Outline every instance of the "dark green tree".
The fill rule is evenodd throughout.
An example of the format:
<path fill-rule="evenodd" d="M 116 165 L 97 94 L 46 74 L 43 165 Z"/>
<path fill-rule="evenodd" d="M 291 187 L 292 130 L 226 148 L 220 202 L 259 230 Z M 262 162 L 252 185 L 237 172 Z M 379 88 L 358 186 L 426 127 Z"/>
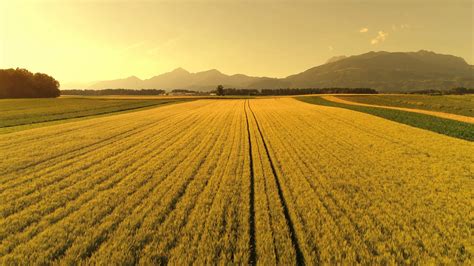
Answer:
<path fill-rule="evenodd" d="M 222 85 L 218 85 L 216 91 L 217 95 L 219 96 L 223 96 L 224 94 L 224 87 Z"/>
<path fill-rule="evenodd" d="M 34 74 L 25 69 L 15 68 L 17 69 L 0 69 L 0 98 L 41 98 L 58 97 L 60 94 L 59 86 L 60 86 L 59 82 L 49 75 L 38 73 Z"/>

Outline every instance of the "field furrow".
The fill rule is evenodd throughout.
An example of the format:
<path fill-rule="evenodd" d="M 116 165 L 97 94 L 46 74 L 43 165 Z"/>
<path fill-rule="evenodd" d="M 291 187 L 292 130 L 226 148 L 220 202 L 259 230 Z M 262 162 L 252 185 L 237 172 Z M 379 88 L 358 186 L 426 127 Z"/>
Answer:
<path fill-rule="evenodd" d="M 226 131 L 218 130 L 212 134 L 197 140 L 200 141 L 200 147 L 193 152 L 197 157 L 190 156 L 186 163 L 182 163 L 176 171 L 169 174 L 168 182 L 162 184 L 150 199 L 134 215 L 130 216 L 130 221 L 125 221 L 120 224 L 125 227 L 119 227 L 117 231 L 104 245 L 92 259 L 96 261 L 113 256 L 116 261 L 120 263 L 133 261 L 136 262 L 140 259 L 140 254 L 144 248 L 152 242 L 154 237 L 158 232 L 162 225 L 173 212 L 187 202 L 188 197 L 194 199 L 206 184 L 208 178 L 211 170 L 209 168 L 216 162 L 205 156 L 218 147 L 223 147 L 223 141 L 226 136 Z M 230 115 L 228 112 L 226 116 L 221 116 L 220 121 L 226 121 Z M 131 256 L 124 256 L 123 251 L 131 252 Z M 170 222 L 177 222 L 177 219 L 171 219 Z M 123 237 L 130 238 L 128 241 Z M 194 204 L 193 200 L 189 201 Z M 115 235 L 118 239 L 114 239 Z"/>
<path fill-rule="evenodd" d="M 261 152 L 268 162 L 276 185 L 279 200 L 285 218 L 285 222 L 288 227 L 289 234 L 291 239 L 292 246 L 294 250 L 295 254 L 295 262 L 298 264 L 304 264 L 305 260 L 302 251 L 298 242 L 298 237 L 296 234 L 294 222 L 291 217 L 287 201 L 284 196 L 281 184 L 280 177 L 279 177 L 270 153 L 267 143 L 263 134 L 256 116 L 251 107 L 248 101 L 248 108 L 254 120 L 258 134 L 263 145 L 264 151 Z M 284 262 L 282 259 L 278 262 Z M 283 256 L 285 258 L 289 256 Z"/>
<path fill-rule="evenodd" d="M 180 147 L 186 147 L 193 138 L 188 137 L 197 132 L 193 130 L 190 131 L 182 131 L 186 136 L 182 139 L 187 141 L 181 145 L 175 146 L 178 142 L 174 141 L 167 143 L 172 145 L 164 146 L 164 150 L 152 145 L 147 144 L 150 152 L 145 157 L 141 156 L 139 160 L 135 157 L 133 153 L 124 154 L 126 160 L 120 160 L 121 164 L 115 164 L 118 168 L 109 167 L 101 169 L 104 175 L 109 176 L 109 178 L 104 178 L 106 183 L 95 186 L 93 190 L 84 190 L 84 195 L 79 193 L 75 193 L 72 195 L 78 195 L 78 204 L 85 203 L 89 203 L 85 206 L 92 206 L 94 205 L 88 202 L 83 202 L 83 200 L 94 200 L 101 195 L 115 192 L 115 187 L 118 183 L 124 186 L 131 186 L 131 181 L 136 182 L 142 178 L 154 180 L 149 178 L 145 168 L 143 168 L 144 163 L 149 163 L 154 156 L 156 157 L 168 149 L 175 153 L 181 151 Z M 30 221 L 36 217 L 41 217 L 47 213 L 40 213 L 43 209 L 46 211 L 54 211 L 47 204 L 51 204 L 51 200 L 57 204 L 62 201 L 55 200 L 53 196 L 46 201 L 45 205 L 49 207 L 34 206 L 29 209 L 33 213 L 21 213 L 22 216 L 14 217 L 13 216 L 12 221 L 20 221 L 23 223 Z M 64 193 L 68 196 L 72 194 L 71 191 L 66 190 L 58 193 L 58 199 L 65 200 L 69 199 L 67 207 L 71 207 L 71 203 L 77 203 L 72 199 L 68 198 L 64 199 Z M 199 122 L 201 125 L 205 125 L 208 121 L 205 119 Z M 130 162 L 130 167 L 122 169 L 124 165 L 126 166 L 125 162 Z M 7 228 L 4 232 L 14 231 L 16 228 Z M 147 149 L 138 149 L 143 155 L 143 152 L 147 153 Z M 194 120 L 188 121 L 190 125 L 196 125 Z M 28 217 L 28 219 L 13 219 L 19 217 Z M 6 219 L 6 224 L 11 225 L 15 225 L 15 223 L 10 223 Z M 183 150 L 182 156 L 188 156 Z M 90 181 L 85 183 L 86 185 L 90 185 Z M 133 176 L 137 174 L 138 180 Z M 63 206 L 59 210 L 64 211 Z M 55 222 L 57 222 L 57 218 L 53 218 Z M 103 175 L 100 172 L 95 174 Z M 152 135 L 156 136 L 152 130 Z M 158 134 L 157 139 L 161 139 Z M 76 211 L 75 216 L 79 215 Z M 158 162 L 162 164 L 167 162 Z M 144 184 L 140 184 L 139 188 Z M 80 207 L 83 205 L 75 205 Z"/>
<path fill-rule="evenodd" d="M 171 259 L 170 263 L 184 263 L 199 260 L 205 262 L 217 260 L 222 256 L 227 256 L 227 260 L 246 261 L 241 257 L 235 257 L 230 254 L 225 254 L 226 244 L 231 251 L 237 249 L 237 243 L 230 240 L 224 243 L 220 240 L 224 235 L 227 226 L 231 226 L 234 220 L 224 216 L 227 208 L 234 208 L 238 211 L 238 206 L 229 206 L 229 201 L 233 198 L 232 190 L 240 190 L 238 183 L 242 178 L 238 170 L 240 162 L 231 159 L 236 158 L 243 148 L 240 145 L 242 115 L 237 107 L 230 125 L 229 136 L 222 141 L 228 144 L 222 146 L 221 150 L 215 150 L 208 155 L 212 158 L 216 158 L 211 167 L 212 172 L 208 171 L 206 175 L 211 175 L 204 189 L 193 189 L 200 193 L 197 197 L 185 196 L 181 205 L 170 216 L 160 229 L 160 233 L 155 236 L 153 242 L 145 248 L 145 258 L 154 258 Z M 176 223 L 176 217 L 184 218 L 183 224 Z M 180 233 L 172 236 L 168 234 L 169 229 Z M 185 257 L 178 256 L 184 252 L 188 255 Z M 246 239 L 246 234 L 242 234 L 242 238 Z"/>
<path fill-rule="evenodd" d="M 306 112 L 299 108 L 294 110 L 293 118 L 294 124 L 287 122 L 294 104 L 287 102 L 287 109 L 282 105 L 268 104 L 257 105 L 262 107 L 279 106 L 278 110 L 274 109 L 258 112 L 267 116 L 268 124 L 264 131 L 270 134 L 272 126 L 274 134 L 269 138 L 279 155 L 282 168 L 287 168 L 288 175 L 295 173 L 295 165 L 306 172 L 303 176 L 311 183 L 313 188 L 321 190 L 326 199 L 321 201 L 328 207 L 334 205 L 354 229 L 364 240 L 369 249 L 380 254 L 379 259 L 386 257 L 383 261 L 391 261 L 406 262 L 414 257 L 429 261 L 442 261 L 441 253 L 448 257 L 460 256 L 459 249 L 464 250 L 463 245 L 449 247 L 448 243 L 459 241 L 460 237 L 469 235 L 466 222 L 463 227 L 459 210 L 466 215 L 468 211 L 468 190 L 462 189 L 460 182 L 468 182 L 472 176 L 472 156 L 460 158 L 455 149 L 448 149 L 447 145 L 455 145 L 465 156 L 472 147 L 468 142 L 458 142 L 445 137 L 446 146 L 441 141 L 438 146 L 428 145 L 419 145 L 425 152 L 411 152 L 413 144 L 409 147 L 397 143 L 410 141 L 398 133 L 394 139 L 400 138 L 400 141 L 387 143 L 384 138 L 373 138 L 373 134 L 390 133 L 390 127 L 379 128 L 377 124 L 365 126 L 370 133 L 367 137 L 358 120 L 347 121 L 343 124 L 354 124 L 361 129 L 349 131 L 335 123 L 333 118 L 340 115 L 338 109 L 330 109 L 308 108 Z M 429 222 L 435 215 L 440 219 L 445 219 L 447 212 L 451 220 L 443 221 L 458 224 L 448 231 L 439 229 L 442 224 Z M 440 148 L 452 156 L 452 163 L 446 164 L 446 157 L 441 157 Z M 457 199 L 450 202 L 455 205 L 448 210 L 443 209 L 449 201 L 444 196 Z M 366 144 L 379 151 L 360 152 Z M 447 191 L 461 188 L 460 194 L 450 195 Z M 345 145 L 343 140 L 351 139 L 352 147 Z M 406 158 L 411 158 L 413 163 L 407 168 Z M 435 167 L 441 165 L 447 170 L 441 172 Z M 436 200 L 430 194 L 434 189 L 437 193 Z M 419 134 L 424 131 L 412 130 L 411 134 Z M 284 142 L 290 138 L 292 142 L 284 147 Z M 295 160 L 285 155 L 289 153 L 295 155 Z M 298 182 L 293 186 L 301 186 L 305 182 Z M 430 186 L 419 187 L 422 182 Z M 412 226 L 415 218 L 418 225 Z M 458 159 L 466 163 L 455 163 Z M 465 252 L 459 259 L 464 260 Z M 454 181 L 452 173 L 457 173 Z M 372 254 L 370 259 L 378 259 Z M 332 215 L 337 218 L 337 212 Z M 432 241 L 434 236 L 438 241 Z M 427 201 L 431 207 L 427 208 Z M 284 141 L 276 143 L 279 139 Z"/>
<path fill-rule="evenodd" d="M 0 264 L 65 264 L 69 265 L 86 264 L 148 265 L 163 264 L 276 264 L 280 265 L 363 264 L 472 264 L 472 209 L 474 165 L 474 143 L 346 109 L 309 104 L 290 98 L 254 99 L 198 100 L 139 111 L 19 131 L 0 135 Z"/>

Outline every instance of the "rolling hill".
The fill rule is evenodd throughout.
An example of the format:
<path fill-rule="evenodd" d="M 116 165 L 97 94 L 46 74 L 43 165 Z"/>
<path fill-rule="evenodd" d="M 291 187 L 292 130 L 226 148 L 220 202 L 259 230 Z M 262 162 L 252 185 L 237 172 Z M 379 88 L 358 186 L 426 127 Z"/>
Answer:
<path fill-rule="evenodd" d="M 350 57 L 309 69 L 301 73 L 287 77 L 283 80 L 291 85 L 291 87 L 310 87 L 317 83 L 317 87 L 368 87 L 384 91 L 406 91 L 424 89 L 448 89 L 459 86 L 474 87 L 474 72 L 471 66 L 465 62 L 462 58 L 449 55 L 443 55 L 422 50 L 418 52 L 409 52 L 405 53 L 399 52 L 371 52 L 364 54 Z"/>
<path fill-rule="evenodd" d="M 372 52 L 348 57 L 340 56 L 329 59 L 327 63 L 309 69 L 303 72 L 283 78 L 253 77 L 241 74 L 229 75 L 224 74 L 215 69 L 196 73 L 191 73 L 181 68 L 145 80 L 141 80 L 133 76 L 125 79 L 103 81 L 90 86 L 95 89 L 112 88 L 138 88 L 177 89 L 210 90 L 221 84 L 228 87 L 260 89 L 267 88 L 313 88 L 336 87 L 368 87 L 382 91 L 392 92 L 399 91 L 409 91 L 427 89 L 450 89 L 454 87 L 474 87 L 474 68 L 463 59 L 455 56 L 439 54 L 429 51 L 421 50 L 417 52 Z"/>
<path fill-rule="evenodd" d="M 191 73 L 181 67 L 174 70 L 148 79 L 141 80 L 133 76 L 126 79 L 103 81 L 95 84 L 90 87 L 96 89 L 115 88 L 138 89 L 165 89 L 169 90 L 176 89 L 207 90 L 215 89 L 217 85 L 221 84 L 227 87 L 235 87 L 244 88 L 250 86 L 248 85 L 260 78 L 247 76 L 242 74 L 228 75 L 222 73 L 215 69 L 195 73 Z"/>

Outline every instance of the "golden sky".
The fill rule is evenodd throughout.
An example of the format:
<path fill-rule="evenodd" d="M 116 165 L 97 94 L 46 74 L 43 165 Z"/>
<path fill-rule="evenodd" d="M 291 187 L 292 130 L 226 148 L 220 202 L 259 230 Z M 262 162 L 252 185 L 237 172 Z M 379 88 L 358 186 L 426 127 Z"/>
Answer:
<path fill-rule="evenodd" d="M 215 68 L 227 74 L 241 73 L 258 76 L 284 77 L 323 63 L 331 56 L 361 54 L 372 50 L 401 51 L 416 51 L 422 49 L 461 56 L 470 64 L 474 64 L 473 1 L 469 0 L 354 0 L 332 1 L 327 0 L 303 1 L 230 1 L 193 0 L 181 1 L 53 0 L 0 0 L 0 68 L 19 67 L 52 75 L 62 83 L 94 81 L 127 77 L 133 75 L 146 78 L 181 67 L 193 72 Z"/>

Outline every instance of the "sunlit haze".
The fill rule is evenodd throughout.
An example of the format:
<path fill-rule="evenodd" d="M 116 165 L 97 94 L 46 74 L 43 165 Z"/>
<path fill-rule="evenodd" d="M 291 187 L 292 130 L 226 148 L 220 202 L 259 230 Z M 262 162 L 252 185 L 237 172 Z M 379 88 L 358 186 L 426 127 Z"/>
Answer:
<path fill-rule="evenodd" d="M 284 77 L 323 63 L 332 56 L 361 54 L 370 51 L 416 51 L 423 49 L 462 57 L 470 64 L 474 62 L 473 11 L 473 1 L 378 1 L 374 0 L 360 1 L 134 1 L 93 0 L 87 1 L 24 1 L 0 0 L 0 68 L 22 67 L 32 71 L 50 73 L 62 83 L 86 82 L 127 77 L 133 75 L 146 78 L 181 67 L 193 72 L 216 68 L 226 74 L 242 73 L 255 76 Z"/>

